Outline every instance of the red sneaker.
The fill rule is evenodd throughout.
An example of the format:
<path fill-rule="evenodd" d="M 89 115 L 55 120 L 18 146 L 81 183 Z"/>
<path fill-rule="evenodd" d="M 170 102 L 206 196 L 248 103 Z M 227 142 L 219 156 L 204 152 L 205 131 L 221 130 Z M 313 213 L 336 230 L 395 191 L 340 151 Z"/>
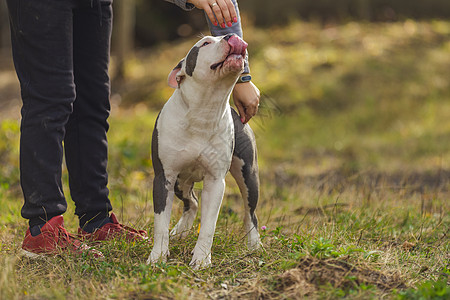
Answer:
<path fill-rule="evenodd" d="M 27 231 L 22 245 L 21 254 L 31 258 L 36 258 L 45 255 L 56 255 L 65 252 L 69 252 L 78 255 L 85 253 L 95 258 L 104 258 L 102 253 L 88 246 L 68 233 L 64 227 L 63 215 L 62 215 L 51 218 L 41 229 L 41 234 L 36 236 L 32 236 L 29 228 Z"/>
<path fill-rule="evenodd" d="M 110 216 L 112 223 L 108 223 L 97 229 L 93 233 L 89 233 L 84 231 L 80 228 L 78 230 L 78 234 L 84 239 L 91 241 L 103 241 L 110 240 L 118 238 L 123 238 L 128 241 L 138 241 L 147 240 L 148 238 L 147 232 L 143 230 L 137 230 L 119 223 L 114 213 L 113 212 Z"/>

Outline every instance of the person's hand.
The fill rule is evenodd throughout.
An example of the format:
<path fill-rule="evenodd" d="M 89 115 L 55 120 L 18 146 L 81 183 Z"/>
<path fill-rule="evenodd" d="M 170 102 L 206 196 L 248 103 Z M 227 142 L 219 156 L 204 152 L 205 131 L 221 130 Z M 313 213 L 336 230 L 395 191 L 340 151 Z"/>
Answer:
<path fill-rule="evenodd" d="M 257 113 L 258 109 L 260 96 L 260 92 L 258 88 L 251 82 L 240 83 L 236 84 L 233 93 L 233 97 L 234 103 L 238 111 L 241 118 L 241 122 L 244 124 L 246 123 Z"/>
<path fill-rule="evenodd" d="M 216 26 L 218 25 L 217 20 L 222 28 L 225 28 L 226 26 L 231 27 L 233 22 L 237 22 L 237 14 L 234 6 L 231 0 L 187 0 L 187 2 L 192 4 L 199 9 L 203 9 L 206 13 L 211 22 Z"/>

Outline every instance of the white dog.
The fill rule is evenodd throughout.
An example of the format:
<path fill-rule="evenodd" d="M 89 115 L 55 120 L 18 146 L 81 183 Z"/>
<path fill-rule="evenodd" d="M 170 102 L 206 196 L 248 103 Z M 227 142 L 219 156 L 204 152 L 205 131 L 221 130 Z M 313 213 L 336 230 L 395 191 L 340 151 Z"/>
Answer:
<path fill-rule="evenodd" d="M 154 245 L 147 263 L 155 263 L 161 260 L 166 261 L 169 251 L 169 227 L 174 194 L 184 202 L 184 214 L 171 232 L 172 235 L 186 236 L 193 224 L 198 208 L 198 201 L 193 191 L 194 182 L 203 181 L 201 208 L 201 227 L 190 265 L 195 268 L 211 265 L 211 248 L 217 220 L 225 188 L 225 176 L 229 170 L 238 184 L 245 203 L 245 215 L 244 222 L 248 237 L 248 245 L 252 250 L 261 246 L 255 211 L 259 196 L 259 181 L 255 137 L 249 125 L 243 125 L 238 115 L 229 105 L 230 94 L 244 67 L 247 44 L 236 35 L 231 34 L 220 37 L 206 36 L 194 45 L 186 56 L 171 72 L 168 79 L 169 85 L 176 90 L 165 105 L 157 118 L 152 137 L 152 157 L 155 176 L 153 184 L 153 198 L 155 217 L 154 226 Z"/>

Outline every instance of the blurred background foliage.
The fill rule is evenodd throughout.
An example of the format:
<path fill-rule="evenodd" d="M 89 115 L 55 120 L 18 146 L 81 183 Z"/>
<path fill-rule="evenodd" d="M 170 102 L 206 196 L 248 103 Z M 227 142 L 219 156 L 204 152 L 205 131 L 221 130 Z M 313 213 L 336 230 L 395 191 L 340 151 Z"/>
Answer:
<path fill-rule="evenodd" d="M 340 24 L 352 21 L 375 22 L 388 22 L 403 21 L 407 19 L 424 20 L 450 18 L 450 0 L 342 0 L 338 1 L 326 0 L 277 0 L 242 0 L 238 2 L 245 24 L 250 24 L 259 28 L 265 28 L 286 25 L 295 20 L 310 21 L 326 26 L 332 24 Z M 196 9 L 188 13 L 168 2 L 161 0 L 114 0 L 115 15 L 112 52 L 118 59 L 118 65 L 115 76 L 124 77 L 124 61 L 135 49 L 146 48 L 156 46 L 164 42 L 194 36 L 201 32 L 205 32 L 207 28 L 203 11 Z M 0 1 L 0 49 L 4 49 L 2 56 L 9 56 L 10 41 L 6 1 Z"/>
<path fill-rule="evenodd" d="M 295 20 L 312 21 L 327 24 L 343 23 L 351 21 L 391 22 L 404 20 L 410 18 L 418 20 L 435 19 L 448 19 L 450 15 L 450 0 L 341 0 L 337 1 L 327 0 L 277 0 L 240 0 L 239 5 L 245 22 L 260 27 L 265 28 L 277 25 L 285 25 Z M 202 10 L 194 10 L 188 13 L 163 0 L 115 0 L 115 31 L 113 37 L 114 41 L 113 52 L 128 51 L 135 48 L 150 47 L 162 42 L 194 35 L 207 28 Z M 0 48 L 9 49 L 9 38 L 8 17 L 6 7 L 6 1 L 0 1 Z"/>
<path fill-rule="evenodd" d="M 244 16 L 244 21 L 252 23 L 258 27 L 270 27 L 276 25 L 285 25 L 294 20 L 299 19 L 306 21 L 318 21 L 324 24 L 333 23 L 341 23 L 349 21 L 366 21 L 385 22 L 400 21 L 408 18 L 421 19 L 441 18 L 447 20 L 450 16 L 450 1 L 446 0 L 343 0 L 336 1 L 330 0 L 280 0 L 276 1 L 270 0 L 242 0 L 238 2 L 241 12 Z M 202 11 L 197 10 L 187 13 L 162 0 L 136 0 L 136 27 L 135 34 L 137 46 L 147 47 L 159 42 L 188 36 L 205 29 L 206 25 Z M 130 5 L 133 0 L 124 0 Z"/>
<path fill-rule="evenodd" d="M 450 170 L 450 86 L 450 0 L 411 1 L 401 0 L 315 0 L 238 0 L 243 21 L 244 36 L 249 44 L 250 64 L 254 81 L 262 92 L 260 112 L 251 122 L 259 138 L 262 168 L 272 172 L 272 166 L 283 167 L 285 171 L 291 168 L 310 174 L 325 173 L 333 168 L 350 174 L 372 168 L 385 171 L 404 169 Z M 122 109 L 132 109 L 131 116 L 123 117 L 135 127 L 111 134 L 113 161 L 128 160 L 113 171 L 112 178 L 125 178 L 128 170 L 121 169 L 123 165 L 149 169 L 148 150 L 149 141 L 128 133 L 151 128 L 156 114 L 174 91 L 166 83 L 168 73 L 186 53 L 200 33 L 208 34 L 204 13 L 199 10 L 187 12 L 163 0 L 114 0 L 115 18 L 111 72 L 114 78 L 111 98 L 112 112 L 120 115 Z M 0 23 L 5 54 L 0 56 L 0 110 L 6 116 L 4 103 L 9 102 L 20 105 L 20 95 L 7 44 L 9 39 L 5 1 L 0 1 Z M 0 152 L 0 162 L 7 162 L 17 155 L 5 147 L 11 143 L 11 129 L 5 131 L 4 153 Z M 6 169 L 4 178 L 17 177 L 16 171 Z M 144 114 L 141 119 L 136 117 L 138 112 Z M 116 172 L 124 176 L 114 176 Z"/>

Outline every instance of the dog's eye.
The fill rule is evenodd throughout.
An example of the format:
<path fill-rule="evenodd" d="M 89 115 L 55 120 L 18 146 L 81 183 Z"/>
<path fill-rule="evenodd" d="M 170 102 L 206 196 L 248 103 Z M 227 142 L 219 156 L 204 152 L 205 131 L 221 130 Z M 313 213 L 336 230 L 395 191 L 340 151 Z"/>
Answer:
<path fill-rule="evenodd" d="M 211 43 L 207 41 L 205 42 L 201 45 L 201 47 L 206 46 Z"/>

